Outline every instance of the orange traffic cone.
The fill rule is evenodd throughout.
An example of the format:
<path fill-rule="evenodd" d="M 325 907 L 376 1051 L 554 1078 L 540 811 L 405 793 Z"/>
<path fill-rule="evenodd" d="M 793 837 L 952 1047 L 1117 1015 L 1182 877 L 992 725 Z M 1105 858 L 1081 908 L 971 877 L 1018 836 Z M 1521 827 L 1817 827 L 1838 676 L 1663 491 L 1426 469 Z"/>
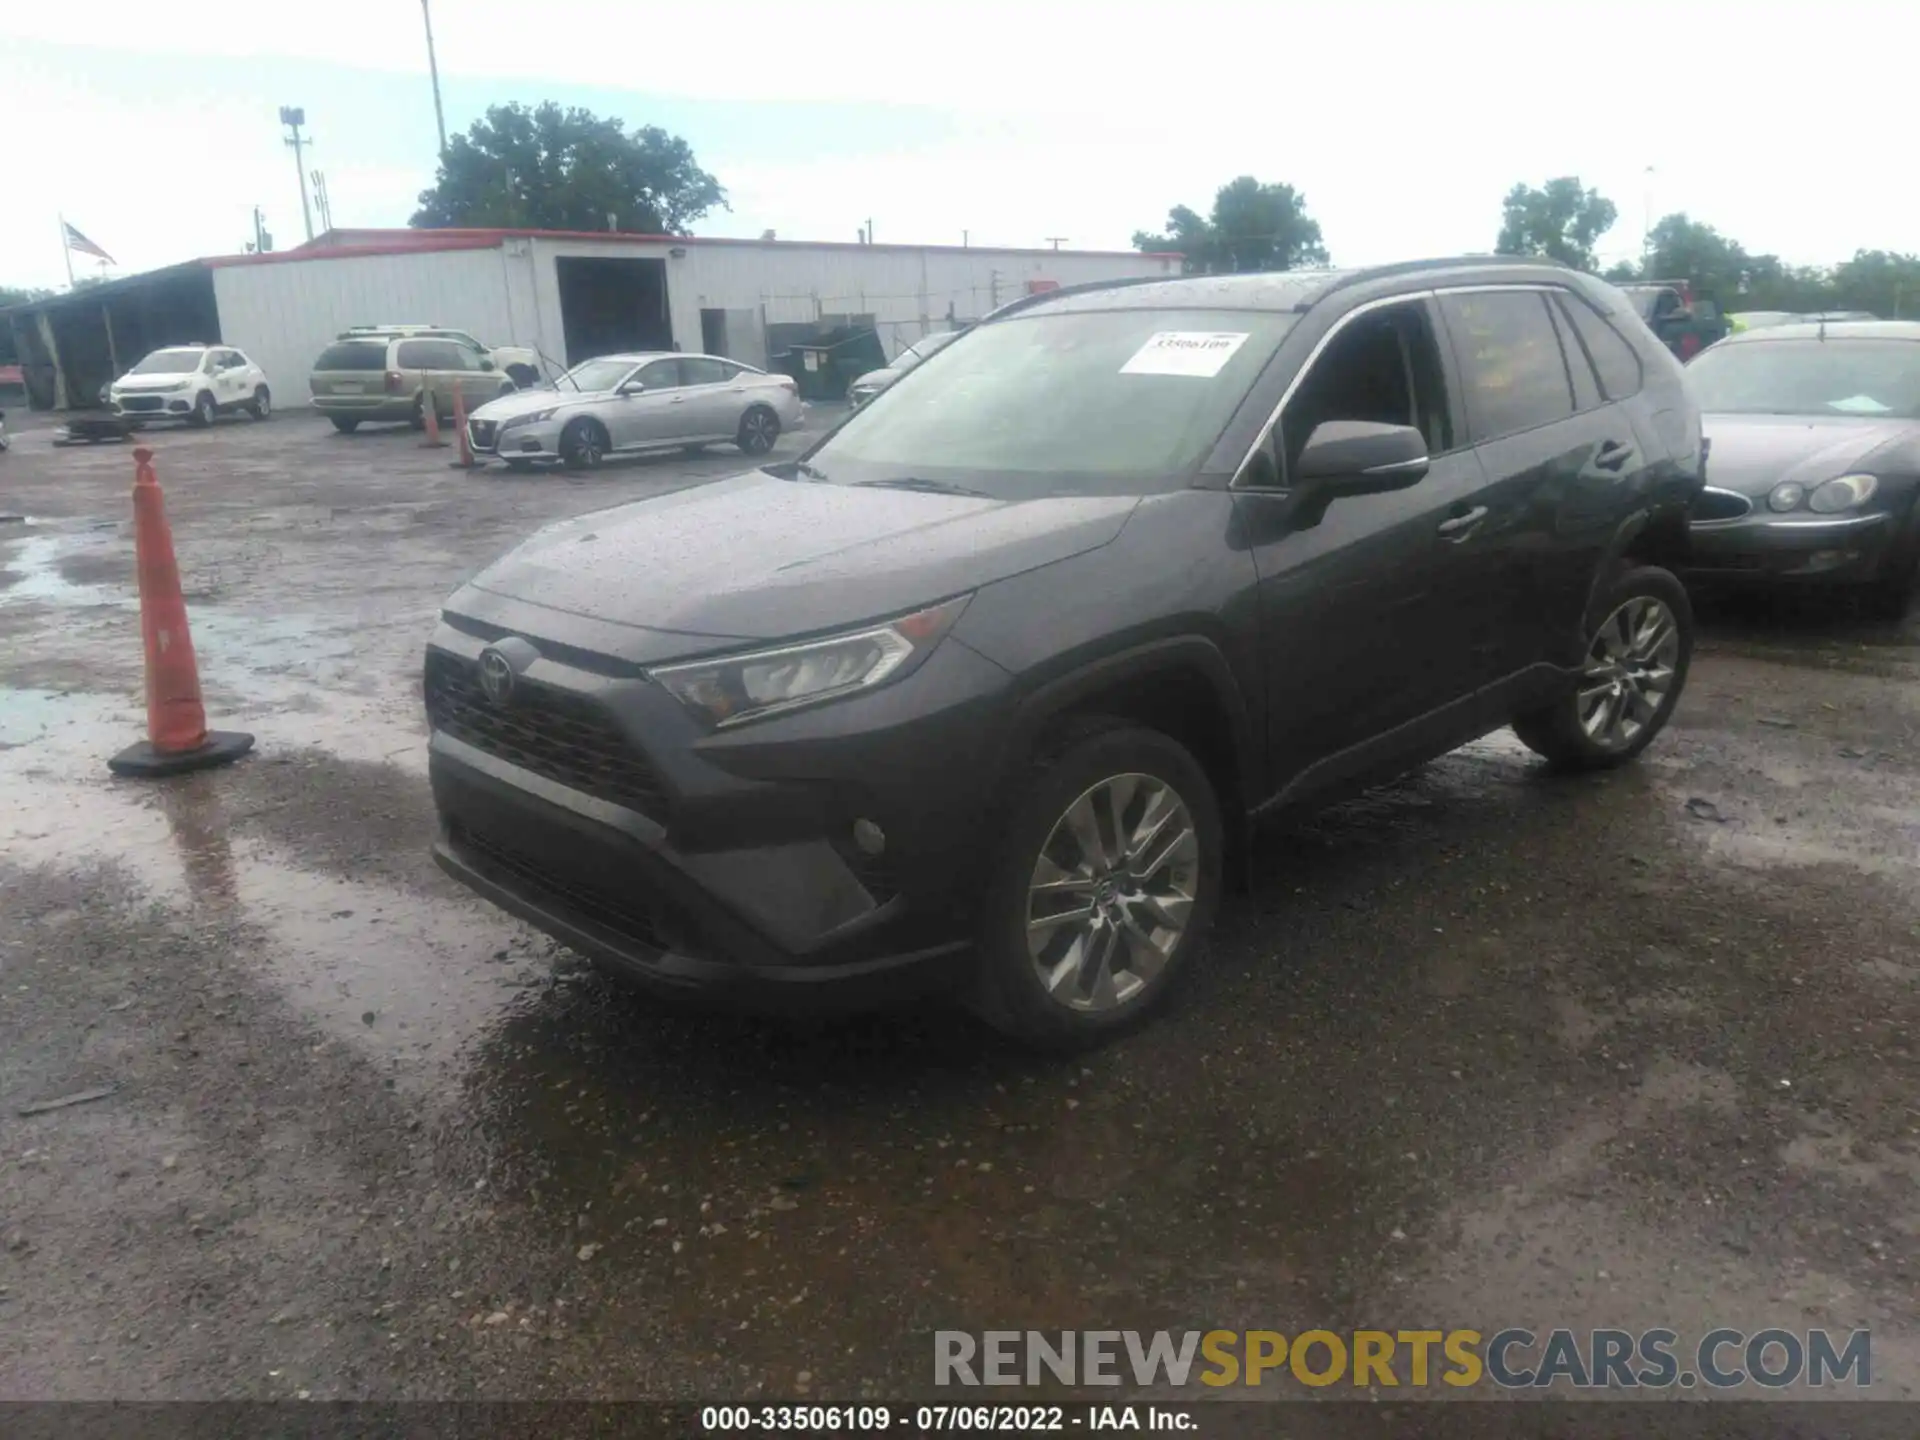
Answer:
<path fill-rule="evenodd" d="M 468 437 L 468 420 L 462 391 L 456 387 L 453 397 L 453 416 L 457 437 L 458 457 L 449 463 L 451 468 L 464 469 L 475 469 L 476 461 Z"/>
<path fill-rule="evenodd" d="M 152 465 L 152 450 L 135 448 L 136 474 L 133 492 L 136 553 L 144 648 L 149 737 L 110 758 L 109 768 L 118 775 L 151 777 L 207 768 L 233 761 L 253 748 L 252 734 L 208 731 L 178 569 L 161 493 Z"/>
<path fill-rule="evenodd" d="M 423 390 L 421 399 L 425 436 L 421 443 L 424 448 L 444 448 L 445 442 L 441 435 L 437 412 L 437 396 L 431 389 Z"/>

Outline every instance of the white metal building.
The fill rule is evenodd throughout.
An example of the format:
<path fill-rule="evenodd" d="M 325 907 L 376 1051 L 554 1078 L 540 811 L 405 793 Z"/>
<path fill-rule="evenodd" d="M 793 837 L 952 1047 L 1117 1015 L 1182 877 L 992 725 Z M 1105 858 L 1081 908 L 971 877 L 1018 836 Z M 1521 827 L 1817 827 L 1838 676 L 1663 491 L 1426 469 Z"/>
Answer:
<path fill-rule="evenodd" d="M 212 275 L 222 340 L 248 352 L 297 404 L 310 362 L 327 341 L 350 324 L 422 322 L 464 329 L 491 345 L 534 346 L 557 367 L 616 350 L 653 348 L 718 353 L 763 367 L 770 356 L 833 326 L 873 327 L 890 356 L 931 331 L 971 321 L 1021 294 L 1092 280 L 1179 273 L 1179 257 L 1133 253 L 843 244 L 507 231 L 334 231 L 292 252 L 214 261 Z"/>
<path fill-rule="evenodd" d="M 514 230 L 337 230 L 285 252 L 206 258 L 6 311 L 36 408 L 82 403 L 147 351 L 169 343 L 218 342 L 239 347 L 265 369 L 280 408 L 305 404 L 311 362 L 341 330 L 357 324 L 422 323 L 464 330 L 488 344 L 535 347 L 555 369 L 618 350 L 674 348 L 727 355 L 753 365 L 836 328 L 875 330 L 889 357 L 929 332 L 972 321 L 1024 293 L 1087 281 L 1180 273 L 1179 256 L 1116 252 L 797 242 Z"/>

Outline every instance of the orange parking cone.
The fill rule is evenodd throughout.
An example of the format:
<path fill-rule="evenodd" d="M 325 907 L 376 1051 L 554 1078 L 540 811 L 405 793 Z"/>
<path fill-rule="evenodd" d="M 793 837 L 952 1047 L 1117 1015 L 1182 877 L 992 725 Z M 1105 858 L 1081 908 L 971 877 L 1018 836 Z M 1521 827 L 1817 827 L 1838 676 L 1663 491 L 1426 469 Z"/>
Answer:
<path fill-rule="evenodd" d="M 462 391 L 456 387 L 453 398 L 454 421 L 458 451 L 457 458 L 449 463 L 452 468 L 463 469 L 475 468 L 476 462 L 468 437 L 468 420 Z"/>
<path fill-rule="evenodd" d="M 149 448 L 135 448 L 136 474 L 133 492 L 136 553 L 144 649 L 149 737 L 110 758 L 111 771 L 122 776 L 156 777 L 230 763 L 253 748 L 252 734 L 208 731 L 176 559 Z"/>
<path fill-rule="evenodd" d="M 437 413 L 437 395 L 430 389 L 422 392 L 422 410 L 426 436 L 421 443 L 424 448 L 442 448 L 446 443 L 441 435 Z"/>

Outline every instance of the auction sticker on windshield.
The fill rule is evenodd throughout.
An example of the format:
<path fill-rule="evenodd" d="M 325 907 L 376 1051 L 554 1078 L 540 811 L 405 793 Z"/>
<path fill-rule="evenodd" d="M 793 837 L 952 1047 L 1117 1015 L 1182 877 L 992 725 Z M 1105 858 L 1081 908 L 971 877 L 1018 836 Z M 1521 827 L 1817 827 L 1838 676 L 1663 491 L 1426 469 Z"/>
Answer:
<path fill-rule="evenodd" d="M 1122 374 L 1172 375 L 1205 378 L 1215 377 L 1248 338 L 1248 332 L 1155 332 L 1121 369 Z"/>

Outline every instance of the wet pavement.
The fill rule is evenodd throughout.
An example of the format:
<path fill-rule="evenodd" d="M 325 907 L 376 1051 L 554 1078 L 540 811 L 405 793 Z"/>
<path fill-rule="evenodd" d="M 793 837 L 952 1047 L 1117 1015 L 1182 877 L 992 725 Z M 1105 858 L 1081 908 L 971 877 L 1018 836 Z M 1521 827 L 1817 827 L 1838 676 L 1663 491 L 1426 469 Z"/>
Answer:
<path fill-rule="evenodd" d="M 737 469 L 731 452 L 639 461 L 584 478 L 457 472 L 405 431 L 338 437 L 311 416 L 154 435 L 213 724 L 255 732 L 259 751 L 232 769 L 159 784 L 110 779 L 104 760 L 143 731 L 125 446 L 16 445 L 1 466 L 0 583 L 0 1398 L 912 1396 L 928 1393 L 934 1329 L 1471 1327 L 1872 1328 L 1877 1393 L 1920 1386 L 1920 948 L 1919 615 L 1891 628 L 1827 604 L 1713 604 L 1676 724 L 1636 768 L 1598 779 L 1549 779 L 1505 733 L 1259 844 L 1254 889 L 1227 901 L 1210 957 L 1164 1021 L 1071 1063 L 1011 1053 L 965 1018 L 935 1008 L 810 1028 L 662 1012 L 461 891 L 433 870 L 417 661 L 437 603 L 459 580 L 542 522 Z M 109 1085 L 103 1098 L 28 1117 L 20 1107 Z"/>

